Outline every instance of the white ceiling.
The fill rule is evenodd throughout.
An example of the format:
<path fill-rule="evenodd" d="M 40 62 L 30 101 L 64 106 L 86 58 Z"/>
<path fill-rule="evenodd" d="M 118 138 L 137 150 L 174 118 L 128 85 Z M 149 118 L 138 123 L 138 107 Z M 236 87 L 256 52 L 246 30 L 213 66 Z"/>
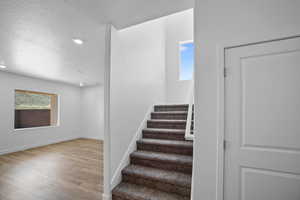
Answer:
<path fill-rule="evenodd" d="M 105 29 L 103 24 L 107 23 L 111 23 L 117 28 L 122 28 L 190 8 L 194 5 L 192 0 L 96 0 L 0 0 L 0 64 L 4 64 L 8 67 L 5 71 L 51 80 L 64 82 L 77 85 L 82 82 L 86 85 L 103 84 L 104 48 Z M 83 45 L 77 45 L 72 42 L 72 38 L 80 38 L 85 41 Z"/>
<path fill-rule="evenodd" d="M 66 0 L 64 1 L 74 6 L 85 12 L 86 10 L 93 19 L 97 19 L 99 23 L 105 23 L 109 22 L 113 24 L 117 29 L 121 29 L 129 26 L 141 23 L 146 21 L 164 16 L 192 8 L 194 4 L 194 0 Z"/>

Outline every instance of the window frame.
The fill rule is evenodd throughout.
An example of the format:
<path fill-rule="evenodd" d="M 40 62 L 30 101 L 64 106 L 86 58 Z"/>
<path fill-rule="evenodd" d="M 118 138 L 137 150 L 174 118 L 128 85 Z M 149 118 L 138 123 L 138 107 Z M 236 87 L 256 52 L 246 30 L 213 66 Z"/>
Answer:
<path fill-rule="evenodd" d="M 44 92 L 28 89 L 15 89 L 13 90 L 14 106 L 13 113 L 14 119 L 13 128 L 14 132 L 22 131 L 39 129 L 56 128 L 60 126 L 60 95 L 55 93 L 48 92 Z M 55 97 L 56 99 L 56 105 L 55 103 L 56 109 L 56 120 L 55 124 L 52 125 L 52 106 L 51 104 L 50 125 L 48 126 L 31 127 L 25 128 L 15 128 L 15 119 L 16 101 L 16 97 L 15 99 L 16 92 L 25 93 L 39 94 L 44 95 L 48 95 L 52 97 L 52 98 Z M 51 103 L 52 105 L 52 101 L 51 99 Z"/>
<path fill-rule="evenodd" d="M 194 40 L 186 40 L 184 41 L 179 41 L 177 46 L 178 58 L 178 69 L 177 80 L 181 82 L 189 81 L 193 81 L 194 79 L 194 68 L 193 70 L 193 74 L 191 79 L 187 80 L 182 80 L 180 79 L 181 71 L 181 45 L 185 44 L 192 43 L 194 44 Z M 195 63 L 194 61 L 194 66 L 192 67 L 195 67 Z M 195 58 L 194 56 L 194 60 L 195 62 Z M 194 46 L 195 48 L 195 45 Z"/>

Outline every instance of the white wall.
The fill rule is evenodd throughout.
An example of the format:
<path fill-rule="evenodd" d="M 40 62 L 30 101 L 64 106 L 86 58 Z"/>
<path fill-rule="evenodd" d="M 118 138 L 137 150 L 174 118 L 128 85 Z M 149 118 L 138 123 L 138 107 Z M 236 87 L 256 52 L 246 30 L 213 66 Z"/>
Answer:
<path fill-rule="evenodd" d="M 95 86 L 85 87 L 81 89 L 81 132 L 82 137 L 93 139 L 98 139 L 103 140 L 104 136 L 104 87 L 101 85 L 97 86 Z"/>
<path fill-rule="evenodd" d="M 192 81 L 188 80 L 179 80 L 180 67 L 179 48 L 179 42 L 193 40 L 193 9 L 189 10 L 178 13 L 165 17 L 165 26 L 166 50 L 165 48 L 166 54 L 166 99 L 168 103 L 186 103 L 187 97 L 191 87 L 192 87 Z"/>
<path fill-rule="evenodd" d="M 111 64 L 111 108 L 111 130 L 110 134 L 111 140 L 111 177 L 115 172 L 131 140 L 135 134 L 149 107 L 158 102 L 164 102 L 165 98 L 165 52 L 164 23 L 160 20 L 156 20 L 118 31 L 112 29 Z"/>
<path fill-rule="evenodd" d="M 0 72 L 0 153 L 7 153 L 29 148 L 72 139 L 80 137 L 80 88 L 65 84 L 24 77 L 4 72 Z M 59 95 L 60 119 L 59 127 L 49 127 L 20 130 L 14 130 L 14 89 L 19 89 L 52 93 Z"/>
<path fill-rule="evenodd" d="M 194 155 L 196 160 L 194 167 L 195 187 L 193 196 L 194 200 L 200 199 L 215 200 L 217 193 L 217 151 L 218 125 L 220 114 L 218 109 L 219 89 L 218 77 L 222 73 L 218 70 L 217 57 L 218 59 L 217 48 L 218 45 L 232 42 L 236 44 L 240 41 L 252 42 L 273 39 L 291 35 L 300 34 L 300 1 L 296 0 L 280 1 L 282 0 L 261 0 L 243 1 L 237 0 L 217 1 L 197 0 L 195 7 L 195 31 L 196 53 L 195 84 L 196 99 L 195 106 L 196 117 L 195 120 L 196 130 L 195 151 Z"/>

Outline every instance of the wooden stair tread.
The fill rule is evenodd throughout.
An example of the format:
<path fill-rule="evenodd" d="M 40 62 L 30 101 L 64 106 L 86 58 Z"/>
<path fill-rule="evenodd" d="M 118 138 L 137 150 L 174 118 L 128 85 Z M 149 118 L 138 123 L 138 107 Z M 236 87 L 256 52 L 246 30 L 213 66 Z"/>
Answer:
<path fill-rule="evenodd" d="M 159 105 L 155 105 L 155 107 L 186 107 L 190 104 L 164 104 L 166 105 L 162 104 L 157 104 Z"/>
<path fill-rule="evenodd" d="M 188 112 L 186 111 L 154 111 L 156 112 L 151 112 L 151 119 L 166 119 L 173 120 L 171 119 L 178 120 L 186 120 L 188 115 Z"/>
<path fill-rule="evenodd" d="M 132 153 L 131 156 L 134 157 L 142 159 L 155 160 L 160 161 L 164 161 L 176 163 L 177 162 L 188 165 L 192 165 L 193 161 L 193 157 L 188 155 L 172 154 L 156 152 L 144 151 L 136 151 Z"/>
<path fill-rule="evenodd" d="M 161 114 L 188 114 L 188 112 L 186 111 L 154 111 L 150 113 Z"/>
<path fill-rule="evenodd" d="M 161 132 L 165 133 L 180 134 L 185 134 L 185 129 L 171 129 L 155 128 L 146 128 L 142 130 L 146 132 L 159 133 Z"/>
<path fill-rule="evenodd" d="M 187 120 L 183 120 L 173 119 L 151 119 L 147 121 L 151 122 L 166 123 L 186 123 Z"/>
<path fill-rule="evenodd" d="M 174 129 L 185 129 L 187 121 L 186 120 L 174 119 L 152 119 L 147 121 L 147 128 L 157 128 Z"/>
<path fill-rule="evenodd" d="M 143 138 L 143 139 L 138 140 L 137 143 L 149 144 L 154 145 L 160 145 L 169 146 L 184 147 L 193 148 L 193 143 L 189 141 L 178 141 L 170 140 L 154 139 L 147 139 Z"/>
<path fill-rule="evenodd" d="M 149 179 L 154 181 L 158 181 L 171 184 L 174 185 L 178 185 L 182 187 L 186 187 L 189 188 L 191 187 L 191 183 L 192 177 L 190 174 L 180 173 L 180 172 L 158 169 L 136 165 L 128 165 L 122 172 L 123 176 L 124 174 L 142 178 Z"/>
<path fill-rule="evenodd" d="M 160 191 L 155 189 L 152 189 L 148 187 L 138 185 L 127 183 L 121 183 L 112 191 L 113 197 L 119 197 L 119 199 L 126 200 L 188 200 L 189 198 L 165 192 Z"/>
<path fill-rule="evenodd" d="M 154 111 L 187 111 L 188 109 L 188 104 L 174 104 L 172 105 L 155 105 L 154 107 Z"/>
<path fill-rule="evenodd" d="M 185 129 L 176 129 L 158 128 L 146 128 L 142 130 L 143 136 L 143 138 L 154 139 L 160 139 L 171 140 L 175 140 L 184 141 L 185 139 Z"/>

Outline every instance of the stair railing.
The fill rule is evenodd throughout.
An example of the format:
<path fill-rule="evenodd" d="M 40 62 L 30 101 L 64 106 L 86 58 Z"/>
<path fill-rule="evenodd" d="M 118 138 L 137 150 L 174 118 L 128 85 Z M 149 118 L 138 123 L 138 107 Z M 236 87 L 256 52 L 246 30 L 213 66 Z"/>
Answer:
<path fill-rule="evenodd" d="M 188 140 L 194 140 L 194 136 L 195 135 L 191 134 L 191 128 L 193 120 L 193 113 L 194 97 L 194 83 L 192 83 L 192 84 L 188 98 L 188 112 L 186 126 L 185 135 L 185 139 Z"/>

